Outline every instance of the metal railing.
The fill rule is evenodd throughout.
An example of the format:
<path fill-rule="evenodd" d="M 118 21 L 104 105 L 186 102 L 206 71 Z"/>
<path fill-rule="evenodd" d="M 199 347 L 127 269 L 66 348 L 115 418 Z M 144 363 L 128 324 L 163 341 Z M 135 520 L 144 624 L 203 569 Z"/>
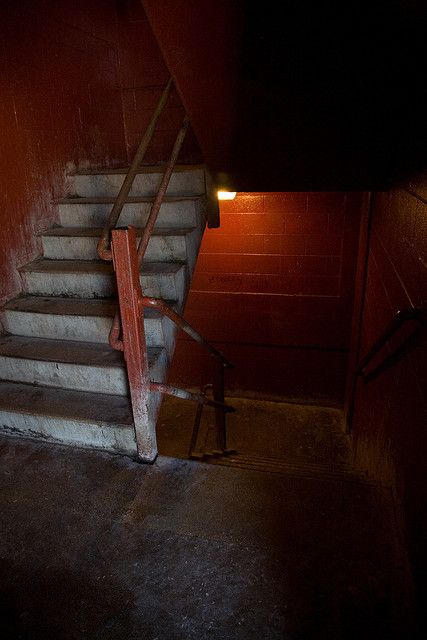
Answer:
<path fill-rule="evenodd" d="M 413 336 L 420 325 L 424 324 L 425 318 L 425 309 L 414 307 L 399 310 L 359 363 L 356 373 L 366 379 L 371 377 L 384 367 L 386 363 L 396 356 L 396 354 L 401 352 L 403 348 Z M 403 326 L 407 321 L 414 321 L 416 325 L 405 337 L 403 341 L 393 352 L 389 353 L 376 365 L 369 370 L 369 366 L 377 355 Z"/>
<path fill-rule="evenodd" d="M 122 210 L 155 130 L 157 122 L 166 104 L 171 88 L 171 79 L 164 90 L 113 206 L 98 243 L 98 255 L 104 260 L 112 260 L 116 276 L 119 304 L 119 309 L 115 314 L 109 336 L 109 343 L 114 349 L 123 351 L 127 370 L 133 415 L 138 459 L 145 462 L 153 462 L 157 455 L 155 426 L 149 419 L 149 407 L 156 392 L 196 402 L 198 406 L 192 440 L 196 428 L 198 432 L 203 405 L 215 408 L 215 422 L 217 433 L 217 453 L 226 453 L 226 430 L 225 415 L 235 410 L 224 402 L 224 369 L 232 366 L 227 359 L 211 345 L 181 316 L 161 299 L 144 296 L 141 287 L 139 273 L 167 188 L 189 125 L 189 118 L 185 117 L 176 138 L 169 160 L 165 166 L 164 173 L 138 246 L 134 227 L 116 228 Z M 144 322 L 144 308 L 153 308 L 167 317 L 211 353 L 218 365 L 213 385 L 212 400 L 208 396 L 204 387 L 199 395 L 161 382 L 150 381 Z"/>
<path fill-rule="evenodd" d="M 112 208 L 99 240 L 97 248 L 98 254 L 100 258 L 108 261 L 112 260 L 111 250 L 109 248 L 111 230 L 116 226 L 125 203 L 135 178 L 139 170 L 155 131 L 157 123 L 166 105 L 172 86 L 172 79 L 170 79 L 167 84 L 156 107 L 155 111 L 142 139 Z"/>

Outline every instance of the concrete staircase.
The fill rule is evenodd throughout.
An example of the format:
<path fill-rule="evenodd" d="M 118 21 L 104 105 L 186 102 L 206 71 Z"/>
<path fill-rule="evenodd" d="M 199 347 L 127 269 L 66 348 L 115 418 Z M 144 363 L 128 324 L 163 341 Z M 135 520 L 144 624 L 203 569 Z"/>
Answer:
<path fill-rule="evenodd" d="M 0 336 L 0 432 L 135 455 L 136 449 L 126 370 L 122 352 L 112 350 L 108 343 L 108 335 L 117 305 L 115 278 L 112 264 L 97 259 L 96 246 L 102 228 L 125 176 L 126 169 L 77 173 L 68 178 L 67 197 L 59 203 L 59 226 L 52 227 L 41 234 L 43 256 L 22 268 L 23 294 L 5 305 L 3 317 L 6 333 Z M 142 267 L 140 279 L 145 295 L 165 298 L 179 313 L 183 310 L 205 225 L 206 190 L 203 166 L 176 166 Z M 176 330 L 172 322 L 150 309 L 145 312 L 145 325 L 151 380 L 164 383 L 175 346 Z M 136 226 L 141 234 L 162 176 L 161 167 L 146 167 L 138 173 L 118 224 Z M 150 420 L 155 423 L 161 400 L 157 393 L 150 398 Z"/>

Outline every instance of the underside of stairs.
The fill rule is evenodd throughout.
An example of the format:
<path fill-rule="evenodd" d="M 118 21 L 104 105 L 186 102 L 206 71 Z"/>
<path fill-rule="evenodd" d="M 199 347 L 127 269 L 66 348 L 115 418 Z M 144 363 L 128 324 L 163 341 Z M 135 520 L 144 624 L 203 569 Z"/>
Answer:
<path fill-rule="evenodd" d="M 66 197 L 58 203 L 59 213 L 58 225 L 41 233 L 43 255 L 21 269 L 23 289 L 21 296 L 7 303 L 3 311 L 5 333 L 0 336 L 0 431 L 4 433 L 135 455 L 136 444 L 126 368 L 122 352 L 113 350 L 108 343 L 108 336 L 117 306 L 115 276 L 112 263 L 99 260 L 97 256 L 97 241 L 126 174 L 126 168 L 106 171 L 88 170 L 68 176 Z M 204 167 L 197 165 L 176 165 L 139 274 L 144 295 L 162 298 L 180 314 L 183 310 L 205 225 L 206 195 Z M 153 308 L 143 312 L 151 381 L 165 382 L 175 346 L 176 326 Z M 138 236 L 143 230 L 163 174 L 162 167 L 142 167 L 136 177 L 118 224 L 136 226 Z M 161 394 L 151 393 L 149 403 L 149 420 L 155 424 L 161 401 Z"/>

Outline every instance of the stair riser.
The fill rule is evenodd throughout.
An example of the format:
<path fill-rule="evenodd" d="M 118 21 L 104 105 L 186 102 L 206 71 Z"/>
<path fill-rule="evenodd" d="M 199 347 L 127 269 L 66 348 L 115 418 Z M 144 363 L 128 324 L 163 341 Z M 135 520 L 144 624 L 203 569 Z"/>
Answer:
<path fill-rule="evenodd" d="M 66 259 L 89 260 L 97 259 L 97 249 L 98 237 L 79 237 L 51 236 L 43 236 L 42 240 L 43 244 L 44 257 L 51 259 Z M 156 236 L 152 236 L 149 242 L 145 256 L 148 261 L 186 261 L 186 246 L 185 237 L 179 236 L 170 236 L 166 237 Z"/>
<path fill-rule="evenodd" d="M 111 366 L 106 365 L 102 367 L 72 364 L 59 362 L 53 362 L 23 358 L 0 356 L 0 378 L 11 381 L 50 387 L 55 387 L 75 390 L 118 395 L 128 395 L 129 391 L 125 367 Z M 165 371 L 166 357 L 159 357 L 155 364 L 150 370 L 150 375 L 152 379 L 160 381 L 164 379 Z"/>
<path fill-rule="evenodd" d="M 15 335 L 50 339 L 51 338 L 60 339 L 107 344 L 112 321 L 111 317 L 46 314 L 5 310 L 5 327 L 7 332 Z M 155 347 L 165 346 L 163 334 L 162 319 L 158 318 L 145 318 L 144 322 L 147 345 Z"/>
<path fill-rule="evenodd" d="M 136 447 L 133 427 L 116 427 L 111 424 L 81 422 L 76 420 L 45 416 L 31 415 L 5 411 L 0 411 L 0 433 L 4 435 L 10 435 L 28 437 L 44 441 L 50 441 L 58 443 L 122 453 L 134 456 Z"/>
<path fill-rule="evenodd" d="M 82 197 L 94 197 L 98 196 L 107 197 L 115 197 L 118 193 L 125 177 L 123 174 L 97 174 L 93 175 L 78 175 L 69 177 L 69 185 L 70 195 L 76 195 Z M 204 193 L 205 189 L 203 170 L 193 170 L 195 171 L 181 172 L 172 174 L 166 194 L 172 196 L 197 196 Z M 163 176 L 161 173 L 151 173 L 147 174 L 139 174 L 136 176 L 129 195 L 132 196 L 142 196 L 147 197 L 156 195 Z"/>
<path fill-rule="evenodd" d="M 43 272 L 25 272 L 23 275 L 26 293 L 48 296 L 94 298 L 111 297 L 116 295 L 116 287 L 113 275 L 86 273 L 67 273 L 55 274 Z M 175 300 L 183 299 L 184 291 L 184 267 L 174 274 L 162 275 L 141 275 L 141 285 L 145 295 Z"/>
<path fill-rule="evenodd" d="M 52 362 L 0 356 L 0 377 L 6 380 L 46 386 L 119 395 L 128 395 L 128 388 L 125 369 L 121 367 L 102 367 L 79 365 L 57 362 Z"/>
<path fill-rule="evenodd" d="M 79 204 L 59 204 L 59 211 L 60 222 L 62 226 L 73 227 L 103 227 L 111 210 L 112 204 Z M 197 223 L 197 202 L 192 201 L 163 202 L 156 223 L 156 227 L 194 227 Z M 119 220 L 120 226 L 133 225 L 141 228 L 146 224 L 152 203 L 137 203 L 135 204 L 125 204 Z"/>

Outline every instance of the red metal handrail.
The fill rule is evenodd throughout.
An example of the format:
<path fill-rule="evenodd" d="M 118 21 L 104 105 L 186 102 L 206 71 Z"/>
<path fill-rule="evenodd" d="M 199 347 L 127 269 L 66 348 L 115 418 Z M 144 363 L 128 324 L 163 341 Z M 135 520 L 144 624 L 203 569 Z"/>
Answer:
<path fill-rule="evenodd" d="M 139 267 L 142 264 L 146 250 L 154 228 L 175 165 L 189 125 L 189 120 L 186 115 L 176 138 L 169 161 L 168 162 L 154 201 L 151 207 L 149 216 L 140 242 L 138 248 L 137 259 Z M 115 349 L 122 350 L 121 340 L 119 339 L 120 333 L 120 316 L 118 310 L 114 317 L 109 336 L 109 340 L 110 346 Z"/>
<path fill-rule="evenodd" d="M 221 361 L 224 367 L 228 368 L 232 367 L 231 363 L 226 359 L 224 355 L 220 352 L 202 337 L 185 319 L 169 306 L 164 300 L 156 298 L 143 296 L 140 302 L 141 307 L 146 308 L 150 307 L 156 309 L 161 313 L 170 319 L 185 332 L 196 341 L 203 345 L 210 353 Z"/>
<path fill-rule="evenodd" d="M 163 111 L 168 99 L 172 85 L 172 79 L 170 79 L 163 91 L 160 99 L 153 114 L 152 118 L 146 130 L 122 185 L 116 198 L 99 240 L 97 248 L 98 254 L 101 259 L 108 261 L 112 260 L 111 250 L 109 249 L 110 235 L 112 229 L 116 226 L 126 200 L 153 136 L 156 128 L 157 123 Z"/>
<path fill-rule="evenodd" d="M 227 359 L 211 345 L 187 322 L 162 300 L 142 295 L 139 273 L 173 171 L 189 125 L 189 118 L 185 117 L 176 138 L 170 158 L 167 164 L 138 247 L 136 245 L 136 232 L 134 228 L 117 229 L 116 225 L 155 130 L 156 125 L 169 96 L 172 80 L 166 86 L 115 201 L 98 243 L 98 255 L 105 260 L 113 260 L 116 276 L 119 301 L 119 309 L 115 314 L 109 335 L 109 343 L 113 348 L 124 352 L 131 398 L 138 459 L 145 462 L 153 462 L 157 455 L 155 427 L 149 420 L 150 393 L 164 393 L 177 397 L 194 401 L 198 404 L 195 427 L 199 427 L 202 407 L 206 405 L 214 407 L 217 432 L 217 448 L 219 452 L 226 453 L 226 435 L 225 414 L 235 410 L 224 402 L 224 368 L 232 366 Z M 146 307 L 154 307 L 204 347 L 217 359 L 219 364 L 218 373 L 213 385 L 213 399 L 209 399 L 205 392 L 197 394 L 159 382 L 150 381 L 143 315 Z"/>
<path fill-rule="evenodd" d="M 419 307 L 411 307 L 398 310 L 387 326 L 365 355 L 358 365 L 356 373 L 366 378 L 370 377 L 383 366 L 385 362 L 391 359 L 392 354 L 388 354 L 384 359 L 381 364 L 376 365 L 372 370 L 367 371 L 368 367 L 377 354 L 381 352 L 384 347 L 403 325 L 410 320 L 424 325 L 426 318 L 426 309 Z M 407 342 L 413 331 L 410 336 L 406 336 L 403 344 Z M 399 352 L 402 348 L 402 343 L 399 348 Z"/>
<path fill-rule="evenodd" d="M 112 252 L 117 281 L 123 340 L 117 339 L 117 348 L 123 350 L 127 368 L 134 421 L 138 458 L 146 462 L 153 462 L 157 454 L 156 439 L 154 427 L 149 421 L 148 405 L 150 392 L 162 393 L 197 402 L 199 406 L 206 405 L 214 407 L 217 433 L 217 451 L 226 454 L 226 439 L 225 414 L 235 410 L 224 402 L 224 385 L 223 374 L 224 368 L 231 366 L 224 356 L 205 340 L 178 314 L 163 301 L 143 296 L 139 278 L 139 267 L 136 243 L 136 232 L 134 227 L 116 229 L 112 230 Z M 206 348 L 217 360 L 219 365 L 213 388 L 213 399 L 211 400 L 204 394 L 195 394 L 180 388 L 149 380 L 148 363 L 143 316 L 143 310 L 147 307 L 155 307 Z M 113 328 L 115 332 L 119 332 L 117 320 Z"/>

